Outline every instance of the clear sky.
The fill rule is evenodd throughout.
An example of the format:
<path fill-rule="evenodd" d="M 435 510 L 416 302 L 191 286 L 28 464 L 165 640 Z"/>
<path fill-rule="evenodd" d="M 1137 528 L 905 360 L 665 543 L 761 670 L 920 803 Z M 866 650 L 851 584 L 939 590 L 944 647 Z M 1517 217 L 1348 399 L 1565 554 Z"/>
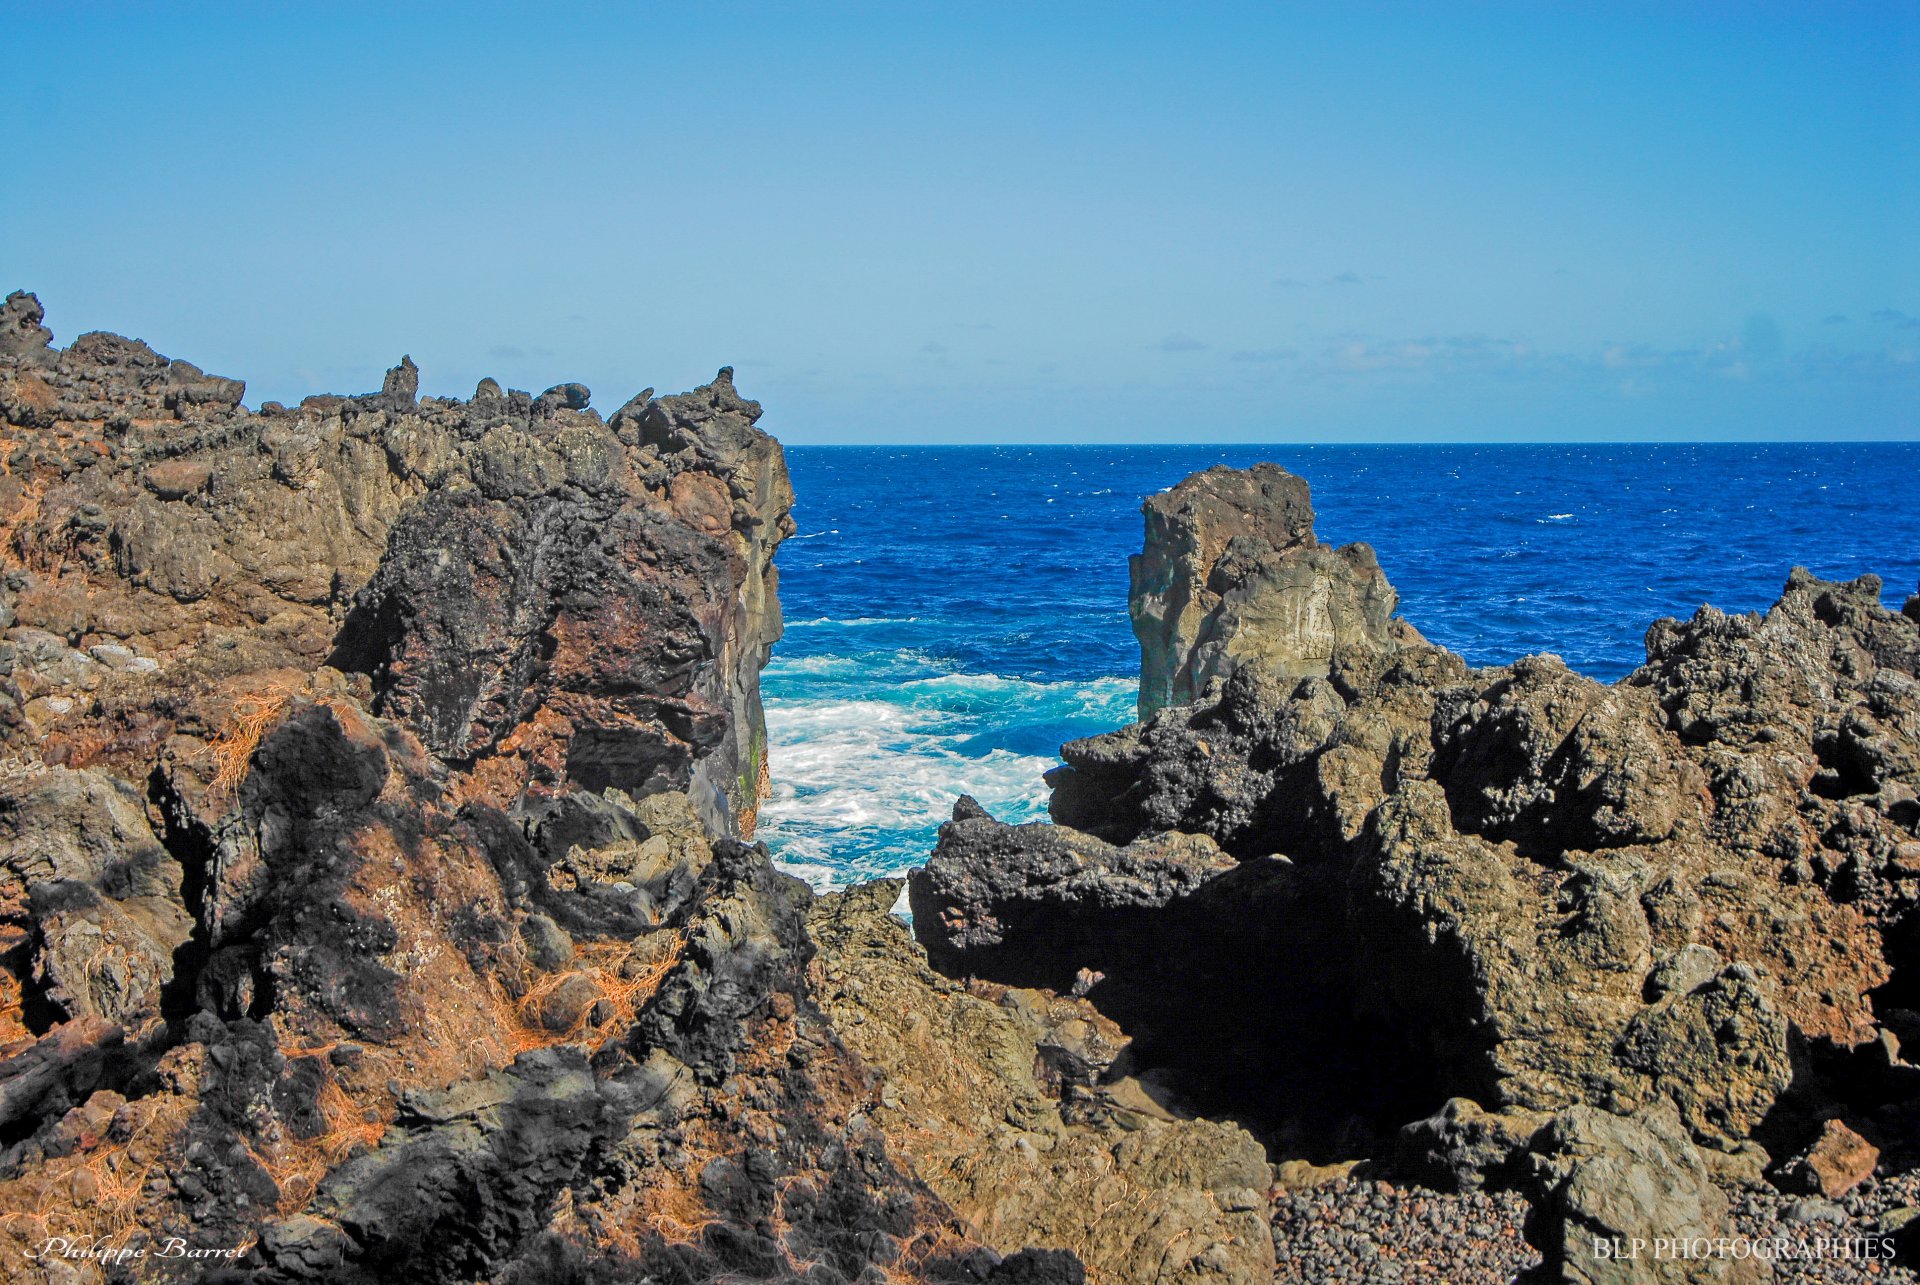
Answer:
<path fill-rule="evenodd" d="M 60 343 L 87 329 L 115 329 L 249 384 L 249 401 L 371 389 L 404 351 L 421 364 L 425 391 L 466 396 L 483 374 L 532 390 L 580 379 L 609 410 L 643 387 L 687 388 L 727 362 L 787 442 L 1920 437 L 1920 3 L 1154 4 L 616 5 L 183 3 L 8 3 L 0 29 L 8 87 L 7 199 L 0 201 L 0 287 L 37 290 Z"/>

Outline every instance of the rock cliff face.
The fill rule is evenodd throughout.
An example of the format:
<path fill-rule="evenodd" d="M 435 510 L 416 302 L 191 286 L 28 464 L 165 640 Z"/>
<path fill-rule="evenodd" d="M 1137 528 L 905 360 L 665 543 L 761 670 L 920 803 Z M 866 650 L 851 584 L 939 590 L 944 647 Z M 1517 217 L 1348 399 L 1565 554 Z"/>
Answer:
<path fill-rule="evenodd" d="M 760 407 L 735 393 L 729 370 L 695 393 L 657 399 L 644 392 L 603 423 L 578 384 L 531 396 L 484 381 L 470 402 L 417 397 L 418 373 L 404 360 L 377 395 L 309 398 L 298 408 L 240 406 L 243 387 L 114 335 L 92 334 L 53 349 L 36 300 L 16 293 L 4 305 L 0 414 L 7 428 L 0 525 L 9 560 L 0 615 L 13 629 L 14 687 L 0 713 L 62 763 L 97 752 L 75 740 L 87 694 L 160 664 L 169 687 L 223 688 L 185 718 L 220 716 L 212 705 L 253 695 L 241 675 L 303 674 L 323 665 L 371 679 L 371 711 L 404 724 L 499 806 L 581 787 L 688 791 L 717 832 L 751 829 L 765 769 L 757 674 L 780 630 L 773 551 L 791 528 L 791 492 L 778 444 L 752 427 Z M 164 750 L 171 778 L 209 775 L 168 742 L 184 721 L 127 710 L 124 730 Z"/>
<path fill-rule="evenodd" d="M 1645 667 L 1611 687 L 1574 674 L 1552 655 L 1479 671 L 1383 617 L 1394 601 L 1369 557 L 1349 556 L 1354 627 L 1304 647 L 1299 612 L 1243 605 L 1308 577 L 1305 486 L 1266 466 L 1249 474 L 1203 473 L 1147 503 L 1147 551 L 1135 560 L 1134 615 L 1143 637 L 1142 723 L 1064 747 L 1051 805 L 1057 825 L 1005 826 L 974 810 L 956 816 L 910 887 L 916 931 L 946 973 L 1083 991 L 1134 1038 L 1134 1052 L 1205 1110 L 1253 1122 L 1277 1154 L 1320 1162 L 1367 1157 L 1439 1186 L 1518 1185 L 1535 1200 L 1535 1240 L 1572 1279 L 1655 1279 L 1578 1261 L 1578 1246 L 1653 1211 L 1718 1235 L 1728 1201 L 1710 1184 L 1791 1183 L 1788 1160 L 1835 1118 L 1910 1158 L 1920 1122 L 1919 1074 L 1898 1053 L 1915 1029 L 1912 958 L 1920 861 L 1920 610 L 1887 612 L 1875 577 L 1837 585 L 1796 570 L 1770 613 L 1732 618 L 1711 609 L 1651 627 Z M 1754 1265 L 1727 1261 L 1713 1279 L 1741 1279 Z"/>
<path fill-rule="evenodd" d="M 1391 650 L 1409 630 L 1391 617 L 1397 600 L 1368 545 L 1354 544 L 1336 549 L 1315 542 L 1312 510 L 1305 481 L 1265 463 L 1245 471 L 1216 466 L 1145 502 L 1147 537 L 1143 552 L 1130 560 L 1129 610 L 1142 650 L 1140 714 L 1143 719 L 1168 706 L 1188 704 L 1246 664 L 1257 662 L 1276 673 L 1292 676 L 1325 675 L 1334 651 Z"/>
<path fill-rule="evenodd" d="M 576 384 L 532 396 L 484 382 L 469 402 L 422 398 L 408 360 L 375 393 L 246 410 L 240 386 L 109 334 L 54 348 L 32 296 L 12 295 L 0 320 L 0 1255 L 7 1280 L 514 1282 L 751 1279 L 1081 1282 L 1072 1254 L 1023 1246 L 1028 1222 L 1002 1220 L 987 1242 L 875 1123 L 886 1080 L 838 1034 L 812 972 L 811 893 L 746 842 L 766 775 L 757 677 L 780 628 L 773 551 L 792 525 L 782 455 L 728 375 L 682 397 L 638 396 L 604 422 Z M 1216 1174 L 1179 1189 L 1224 1221 Z"/>

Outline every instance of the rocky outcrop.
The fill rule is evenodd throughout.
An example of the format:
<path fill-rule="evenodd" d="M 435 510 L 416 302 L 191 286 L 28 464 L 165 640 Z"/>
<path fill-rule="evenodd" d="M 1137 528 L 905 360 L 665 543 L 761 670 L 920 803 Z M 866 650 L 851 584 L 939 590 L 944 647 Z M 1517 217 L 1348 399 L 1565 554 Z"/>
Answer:
<path fill-rule="evenodd" d="M 1157 695 L 1141 724 L 1065 746 L 1048 825 L 1004 826 L 964 798 L 909 892 L 918 946 L 889 914 L 897 883 L 817 899 L 748 840 L 766 772 L 756 675 L 780 628 L 773 551 L 790 526 L 781 454 L 727 374 L 684 397 L 642 395 L 603 420 L 581 386 L 427 399 L 404 358 L 374 394 L 247 410 L 241 386 L 112 335 L 52 348 L 37 301 L 10 296 L 0 320 L 0 1256 L 37 1282 L 74 1278 L 53 1242 L 149 1255 L 112 1279 L 311 1281 L 1247 1281 L 1336 1261 L 1330 1240 L 1277 1248 L 1270 1233 L 1357 1198 L 1423 1218 L 1385 1179 L 1449 1190 L 1439 1230 L 1527 1201 L 1550 1279 L 1755 1279 L 1752 1263 L 1671 1266 L 1595 1250 L 1657 1218 L 1661 1235 L 1713 1239 L 1764 1188 L 1849 1200 L 1920 1154 L 1914 904 L 1920 880 L 1920 612 L 1887 613 L 1872 578 L 1836 585 L 1797 571 L 1769 614 L 1657 622 L 1642 670 L 1605 687 L 1544 656 L 1477 671 L 1400 623 L 1371 553 L 1315 545 L 1304 485 L 1275 470 L 1205 474 L 1150 502 L 1135 608 Z M 1526 1263 L 1504 1240 L 1488 1262 Z"/>
<path fill-rule="evenodd" d="M 582 939 L 575 958 L 535 983 L 519 1006 L 539 1029 L 508 1065 L 402 1094 L 375 1145 L 354 1149 L 317 1179 L 313 1197 L 262 1227 L 257 1257 L 271 1278 L 294 1280 L 392 1279 L 537 1281 L 594 1272 L 696 1279 L 731 1272 L 767 1278 L 823 1263 L 850 1280 L 886 1267 L 928 1280 L 979 1280 L 994 1264 L 978 1244 L 948 1230 L 952 1215 L 892 1159 L 863 1116 L 871 1091 L 865 1071 L 844 1049 L 807 998 L 804 886 L 772 871 L 764 852 L 723 840 L 683 909 L 609 958 Z M 577 982 L 587 991 L 577 1003 L 527 1003 L 530 995 L 560 1000 Z"/>
<path fill-rule="evenodd" d="M 1317 543 L 1306 482 L 1265 463 L 1245 471 L 1216 466 L 1143 503 L 1147 536 L 1143 552 L 1130 560 L 1129 609 L 1142 652 L 1139 710 L 1143 720 L 1166 706 L 1188 704 L 1206 692 L 1209 684 L 1254 661 L 1286 676 L 1324 675 L 1335 650 L 1386 650 L 1397 643 L 1392 617 L 1397 600 L 1370 547 L 1358 543 L 1334 549 Z"/>
<path fill-rule="evenodd" d="M 894 1149 L 990 1244 L 1030 1243 L 1071 1248 L 1096 1279 L 1154 1285 L 1204 1281 L 1239 1282 L 1269 1279 L 1275 1263 L 1265 1212 L 1271 1173 L 1262 1146 L 1240 1126 L 1197 1118 L 1152 1081 L 1129 1073 L 1131 1054 L 1122 1031 L 1085 1001 L 1043 990 L 961 986 L 930 969 L 903 925 L 888 913 L 900 886 L 889 879 L 820 900 L 812 915 L 821 1003 L 851 1049 L 886 1078 L 873 1119 Z"/>
<path fill-rule="evenodd" d="M 1744 1283 L 1770 1280 L 1770 1263 L 1751 1254 L 1714 1253 L 1713 1241 L 1727 1236 L 1727 1203 L 1669 1106 L 1628 1118 L 1585 1105 L 1568 1108 L 1546 1128 L 1533 1161 L 1541 1193 L 1536 1203 L 1533 1237 L 1546 1251 L 1558 1279 L 1583 1285 L 1638 1285 L 1642 1282 Z"/>
<path fill-rule="evenodd" d="M 791 528 L 791 492 L 778 443 L 753 427 L 761 409 L 735 392 L 730 369 L 693 393 L 660 399 L 644 392 L 603 422 L 578 384 L 534 396 L 483 382 L 471 401 L 418 397 L 418 372 L 404 359 L 378 393 L 246 410 L 239 381 L 215 379 L 132 340 L 97 333 L 53 349 L 31 295 L 7 302 L 10 351 L 0 359 L 0 419 L 7 425 L 0 488 L 0 538 L 10 558 L 0 615 L 13 628 L 0 667 L 12 671 L 0 717 L 60 762 L 95 757 L 74 711 L 141 662 L 165 665 L 167 690 L 196 692 L 196 706 L 164 718 L 151 713 L 151 676 L 129 691 L 116 735 L 160 745 L 197 717 L 217 726 L 231 703 L 259 697 L 239 684 L 240 675 L 304 674 L 323 664 L 372 679 L 370 710 L 408 725 L 438 758 L 463 766 L 471 789 L 504 806 L 577 787 L 686 791 L 717 832 L 750 831 L 766 771 L 757 674 L 780 630 L 774 550 Z M 182 759 L 177 773 L 207 779 L 217 771 Z"/>
<path fill-rule="evenodd" d="M 174 953 L 190 938 L 192 922 L 182 903 L 183 869 L 154 834 L 141 793 L 128 781 L 100 769 L 70 770 L 54 766 L 0 801 L 0 868 L 12 903 L 5 907 L 17 933 L 31 936 L 32 975 L 20 983 L 36 987 L 40 998 L 69 1018 L 96 1017 L 134 1029 L 161 1017 L 162 988 L 171 976 Z"/>
<path fill-rule="evenodd" d="M 1521 1184 L 1542 1210 L 1536 1241 L 1565 1260 L 1566 1228 L 1614 1225 L 1594 1189 L 1685 1184 L 1706 1228 L 1725 1205 L 1700 1186 L 1702 1172 L 1729 1183 L 1759 1181 L 1839 1115 L 1881 1142 L 1919 1138 L 1920 1112 L 1894 1030 L 1909 1020 L 1920 782 L 1920 623 L 1882 608 L 1877 578 L 1831 584 L 1796 570 L 1769 613 L 1732 618 L 1710 608 L 1649 630 L 1646 666 L 1611 687 L 1580 676 L 1550 655 L 1479 671 L 1395 625 L 1330 647 L 1323 670 L 1302 664 L 1295 628 L 1222 612 L 1191 647 L 1144 647 L 1146 677 L 1198 695 L 1123 730 L 1067 745 L 1052 781 L 1054 826 L 1008 827 L 971 811 L 949 823 L 911 890 L 916 932 L 949 974 L 1059 987 L 1080 977 L 1087 998 L 1127 1029 L 1137 1053 L 1206 1110 L 1254 1121 L 1279 1158 L 1373 1157 L 1441 1185 Z M 1149 504 L 1149 544 L 1135 568 L 1197 567 L 1234 543 L 1195 536 L 1263 515 L 1257 564 L 1289 576 L 1307 518 L 1303 489 L 1268 469 L 1200 475 Z M 1240 659 L 1183 689 L 1166 676 L 1204 653 Z"/>
<path fill-rule="evenodd" d="M 766 776 L 757 673 L 781 627 L 772 554 L 792 525 L 782 455 L 729 375 L 683 397 L 640 396 L 603 421 L 577 384 L 533 396 L 485 382 L 468 402 L 419 396 L 419 372 L 404 359 L 376 393 L 247 410 L 241 387 L 112 335 L 53 349 L 36 300 L 15 294 L 0 315 L 0 1014 L 0 1254 L 8 1280 L 543 1282 L 616 1280 L 1085 1281 L 1078 1259 L 1008 1220 L 984 1240 L 876 1121 L 887 1081 L 843 1040 L 817 994 L 808 890 L 746 841 Z M 1217 1176 L 1180 1188 L 1196 1214 L 1224 1220 Z"/>

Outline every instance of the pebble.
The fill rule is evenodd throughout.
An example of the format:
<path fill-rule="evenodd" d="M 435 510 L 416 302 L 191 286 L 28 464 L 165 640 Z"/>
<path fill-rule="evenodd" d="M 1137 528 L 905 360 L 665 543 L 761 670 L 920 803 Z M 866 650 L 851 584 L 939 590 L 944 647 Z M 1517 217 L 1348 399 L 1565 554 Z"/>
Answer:
<path fill-rule="evenodd" d="M 1784 1237 L 1794 1241 L 1817 1238 L 1877 1238 L 1906 1221 L 1905 1210 L 1920 1205 L 1920 1169 L 1894 1176 L 1867 1180 L 1836 1203 L 1762 1188 L 1740 1191 L 1731 1197 L 1730 1219 L 1736 1234 L 1755 1239 Z M 1920 1273 L 1904 1260 L 1915 1252 L 1911 1240 L 1904 1236 L 1895 1244 L 1896 1256 L 1892 1262 L 1840 1257 L 1776 1262 L 1773 1275 L 1774 1285 L 1845 1285 L 1920 1282 Z"/>
<path fill-rule="evenodd" d="M 1508 1285 L 1542 1258 L 1522 1235 L 1528 1205 L 1516 1192 L 1449 1194 L 1367 1180 L 1344 1179 L 1301 1191 L 1276 1190 L 1271 1206 L 1277 1265 L 1274 1281 L 1290 1284 L 1341 1281 L 1444 1281 L 1451 1285 Z M 1920 1170 L 1867 1181 L 1837 1202 L 1763 1188 L 1732 1192 L 1728 1217 L 1733 1234 L 1751 1239 L 1876 1238 L 1904 1229 L 1893 1261 L 1837 1257 L 1775 1263 L 1773 1285 L 1920 1285 L 1920 1235 Z"/>
<path fill-rule="evenodd" d="M 1442 1193 L 1370 1180 L 1345 1179 L 1297 1192 L 1280 1191 L 1273 1202 L 1272 1216 L 1277 1265 L 1274 1281 L 1307 1285 L 1328 1281 L 1445 1281 L 1452 1285 L 1509 1285 L 1520 1272 L 1540 1263 L 1540 1255 L 1521 1235 L 1527 1204 L 1515 1193 Z"/>

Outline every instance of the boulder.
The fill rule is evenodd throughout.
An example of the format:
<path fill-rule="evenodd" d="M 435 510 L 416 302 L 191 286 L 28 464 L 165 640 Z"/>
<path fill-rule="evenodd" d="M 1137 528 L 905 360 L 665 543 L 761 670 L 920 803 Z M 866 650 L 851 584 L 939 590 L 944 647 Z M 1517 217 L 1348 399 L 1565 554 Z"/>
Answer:
<path fill-rule="evenodd" d="M 163 990 L 173 978 L 175 953 L 190 937 L 194 922 L 185 904 L 182 867 L 154 833 L 143 801 L 129 782 L 104 770 L 54 767 L 17 792 L 0 792 L 0 905 L 34 924 L 33 981 L 66 1018 L 97 1017 L 130 1029 L 160 1016 Z"/>
<path fill-rule="evenodd" d="M 1726 1199 L 1713 1184 L 1705 1166 L 1672 1108 L 1664 1105 L 1636 1116 L 1624 1116 L 1579 1104 L 1559 1114 L 1543 1132 L 1531 1161 L 1536 1189 L 1529 1238 L 1547 1254 L 1547 1279 L 1590 1285 L 1652 1285 L 1656 1283 L 1755 1282 L 1771 1279 L 1766 1262 L 1751 1257 L 1712 1253 L 1713 1241 L 1731 1236 Z M 1703 1241 L 1707 1252 L 1694 1253 L 1692 1247 Z"/>
<path fill-rule="evenodd" d="M 1880 1158 L 1880 1151 L 1841 1120 L 1831 1119 L 1823 1123 L 1818 1138 L 1783 1168 L 1788 1181 L 1806 1190 L 1832 1200 L 1838 1200 L 1872 1176 Z"/>
<path fill-rule="evenodd" d="M 1212 683 L 1256 658 L 1288 676 L 1324 675 L 1336 647 L 1386 649 L 1394 645 L 1390 622 L 1396 599 L 1369 547 L 1357 544 L 1334 549 L 1317 544 L 1312 530 L 1313 512 L 1304 480 L 1264 463 L 1246 471 L 1216 465 L 1145 501 L 1146 538 L 1143 552 L 1130 560 L 1129 610 L 1142 651 L 1140 714 L 1143 719 L 1165 706 L 1191 703 Z"/>

